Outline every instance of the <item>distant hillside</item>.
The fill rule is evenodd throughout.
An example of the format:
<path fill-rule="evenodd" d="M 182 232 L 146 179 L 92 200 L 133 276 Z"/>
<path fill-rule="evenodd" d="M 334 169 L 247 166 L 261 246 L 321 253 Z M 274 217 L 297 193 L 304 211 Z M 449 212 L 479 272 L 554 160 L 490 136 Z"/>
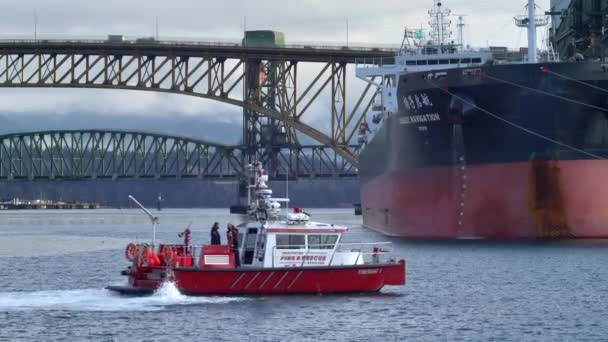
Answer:
<path fill-rule="evenodd" d="M 149 116 L 137 115 L 120 115 L 104 116 L 100 114 L 89 113 L 85 114 L 76 113 L 58 114 L 50 113 L 42 114 L 0 113 L 0 134 L 49 130 L 74 129 L 115 129 L 138 130 L 149 132 L 155 132 L 190 137 L 230 145 L 239 144 L 242 139 L 242 115 L 233 113 L 218 113 L 211 117 L 207 115 L 196 116 L 192 115 L 174 115 L 150 114 Z M 300 135 L 299 140 L 301 144 L 317 144 L 313 139 Z"/>
<path fill-rule="evenodd" d="M 233 122 L 218 121 L 208 117 L 182 116 L 166 116 L 155 114 L 146 117 L 142 116 L 114 116 L 106 117 L 96 114 L 78 114 L 74 113 L 62 114 L 38 114 L 6 113 L 0 115 L 0 134 L 46 130 L 75 129 L 116 129 L 139 130 L 191 137 L 224 144 L 236 144 L 241 140 L 242 130 L 240 115 L 235 117 Z"/>

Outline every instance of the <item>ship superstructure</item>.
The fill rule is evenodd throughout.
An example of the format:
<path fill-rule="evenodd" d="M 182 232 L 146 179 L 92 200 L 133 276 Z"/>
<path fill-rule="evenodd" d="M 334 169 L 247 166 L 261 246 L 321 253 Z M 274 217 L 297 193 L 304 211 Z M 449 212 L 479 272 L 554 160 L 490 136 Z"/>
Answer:
<path fill-rule="evenodd" d="M 377 87 L 378 95 L 374 108 L 376 112 L 374 119 L 375 123 L 379 123 L 384 117 L 398 112 L 399 105 L 397 95 L 398 79 L 401 74 L 408 73 L 426 72 L 434 70 L 444 70 L 458 68 L 479 66 L 487 63 L 492 57 L 492 52 L 467 49 L 463 46 L 450 40 L 452 34 L 449 28 L 449 21 L 448 17 L 451 11 L 444 8 L 441 1 L 434 0 L 434 8 L 429 11 L 431 30 L 431 40 L 425 41 L 424 31 L 405 28 L 403 41 L 397 55 L 392 60 L 372 59 L 359 61 L 356 71 L 357 77 L 373 84 Z M 416 99 L 411 103 L 406 99 L 408 106 L 417 106 Z"/>

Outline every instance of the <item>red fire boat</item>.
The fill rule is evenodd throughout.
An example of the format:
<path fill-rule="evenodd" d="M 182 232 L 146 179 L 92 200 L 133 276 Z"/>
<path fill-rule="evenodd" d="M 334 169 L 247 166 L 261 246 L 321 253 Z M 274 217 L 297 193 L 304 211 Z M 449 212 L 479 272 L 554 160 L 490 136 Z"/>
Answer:
<path fill-rule="evenodd" d="M 346 243 L 341 241 L 348 231 L 347 227 L 310 221 L 310 216 L 297 207 L 292 214 L 281 215 L 280 202 L 288 202 L 288 199 L 272 198 L 272 192 L 266 185 L 268 178 L 258 163 L 252 169 L 253 174 L 248 211 L 249 222 L 239 224 L 236 246 L 216 245 L 189 246 L 189 229 L 185 232 L 183 244 L 160 244 L 157 248 L 152 244 L 129 244 L 124 253 L 131 264 L 122 274 L 128 276 L 128 286 L 108 286 L 107 289 L 128 295 L 151 294 L 165 282 L 172 281 L 180 292 L 187 295 L 211 295 L 302 294 L 364 292 L 375 292 L 387 285 L 405 285 L 405 260 L 399 260 L 393 256 L 391 243 Z M 158 220 L 146 211 L 156 224 Z"/>

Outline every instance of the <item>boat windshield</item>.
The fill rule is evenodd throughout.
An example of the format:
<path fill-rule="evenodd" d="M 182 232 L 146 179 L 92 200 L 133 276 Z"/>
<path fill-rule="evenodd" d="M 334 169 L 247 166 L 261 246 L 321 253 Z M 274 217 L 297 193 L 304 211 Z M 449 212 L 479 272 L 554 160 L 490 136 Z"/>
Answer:
<path fill-rule="evenodd" d="M 276 234 L 276 249 L 318 249 L 316 250 L 326 249 L 330 250 L 334 248 L 338 239 L 338 234 Z"/>
<path fill-rule="evenodd" d="M 314 235 L 308 235 L 308 249 L 333 249 L 338 239 L 338 235 L 327 235 L 318 234 Z"/>

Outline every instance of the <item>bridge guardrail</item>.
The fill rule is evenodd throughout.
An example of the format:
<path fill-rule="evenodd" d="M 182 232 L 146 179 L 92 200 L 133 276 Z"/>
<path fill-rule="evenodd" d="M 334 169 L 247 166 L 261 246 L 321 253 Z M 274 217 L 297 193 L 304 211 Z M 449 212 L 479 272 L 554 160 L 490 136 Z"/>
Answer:
<path fill-rule="evenodd" d="M 368 52 L 387 52 L 396 53 L 400 47 L 396 46 L 379 44 L 346 45 L 338 43 L 318 43 L 296 42 L 275 47 L 256 46 L 254 45 L 250 46 L 244 45 L 240 41 L 202 40 L 176 39 L 156 40 L 141 42 L 137 40 L 142 38 L 132 38 L 130 37 L 119 42 L 113 42 L 103 38 L 81 38 L 77 37 L 61 38 L 54 37 L 50 38 L 41 37 L 36 39 L 30 38 L 0 37 L 0 43 L 9 44 L 91 44 L 106 44 L 110 46 L 133 45 L 143 46 L 162 45 L 167 45 L 174 46 L 179 45 L 213 47 L 229 47 L 252 48 L 289 49 L 333 50 L 355 51 Z"/>

